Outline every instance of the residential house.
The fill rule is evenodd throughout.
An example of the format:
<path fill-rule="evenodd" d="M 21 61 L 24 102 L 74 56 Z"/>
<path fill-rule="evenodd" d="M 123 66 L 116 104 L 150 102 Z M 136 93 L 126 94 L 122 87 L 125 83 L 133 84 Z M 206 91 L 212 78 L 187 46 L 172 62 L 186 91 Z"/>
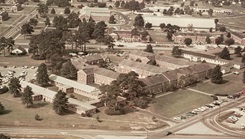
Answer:
<path fill-rule="evenodd" d="M 170 56 L 162 55 L 157 55 L 155 59 L 158 66 L 159 65 L 161 67 L 167 67 L 167 68 L 172 70 L 180 68 L 187 67 L 190 65 L 193 65 L 193 63 L 182 59 L 180 58 L 175 58 Z"/>
<path fill-rule="evenodd" d="M 69 98 L 68 101 L 68 109 L 77 113 L 77 114 L 84 115 L 91 115 L 96 113 L 96 109 L 97 109 L 93 104 L 96 102 L 94 101 L 98 102 L 100 100 L 86 101 L 87 102 L 77 100 L 72 98 Z M 26 87 L 27 86 L 31 87 L 33 92 L 34 92 L 33 99 L 36 101 L 46 101 L 52 103 L 53 103 L 55 96 L 57 93 L 57 92 L 47 89 L 26 81 L 22 81 L 20 82 L 22 89 Z"/>
<path fill-rule="evenodd" d="M 135 61 L 139 60 L 141 62 L 147 64 L 148 61 L 156 59 L 155 58 L 155 57 L 154 53 L 145 52 L 145 51 L 134 50 L 130 52 L 129 55 L 129 59 Z"/>
<path fill-rule="evenodd" d="M 111 10 L 110 12 L 109 8 L 104 8 L 90 7 L 87 6 L 83 7 L 80 11 L 79 19 L 80 17 L 81 21 L 84 17 L 87 21 L 91 16 L 96 22 L 99 21 L 103 21 L 108 22 L 111 15 Z"/>
<path fill-rule="evenodd" d="M 139 76 L 140 78 L 144 78 L 148 76 L 158 74 L 166 71 L 169 69 L 160 68 L 162 67 L 153 66 L 151 65 L 138 62 L 135 62 L 130 60 L 124 59 L 124 61 L 123 59 L 115 69 L 118 72 L 123 73 L 127 73 L 131 71 L 133 71 L 140 75 Z"/>
<path fill-rule="evenodd" d="M 96 88 L 85 84 L 79 83 L 79 82 L 64 78 L 64 77 L 59 76 L 52 74 L 49 77 L 49 78 L 58 88 L 62 89 L 64 85 L 65 86 L 68 86 L 73 88 L 74 93 L 85 96 L 92 99 L 99 99 L 100 95 L 100 90 Z"/>

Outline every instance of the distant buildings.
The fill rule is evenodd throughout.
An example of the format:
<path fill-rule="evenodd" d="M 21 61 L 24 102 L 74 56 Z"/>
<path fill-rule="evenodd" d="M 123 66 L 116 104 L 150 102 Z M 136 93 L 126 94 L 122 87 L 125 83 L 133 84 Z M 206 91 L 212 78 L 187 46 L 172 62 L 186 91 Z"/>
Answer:
<path fill-rule="evenodd" d="M 152 23 L 153 26 L 158 26 L 162 23 L 174 25 L 176 25 L 182 28 L 186 28 L 191 25 L 192 25 L 194 29 L 206 29 L 215 28 L 215 26 L 214 19 L 201 18 L 187 17 L 182 17 L 164 16 L 153 16 L 143 15 L 143 17 L 146 23 L 147 22 Z"/>
<path fill-rule="evenodd" d="M 103 21 L 108 22 L 111 15 L 111 11 L 107 8 L 103 8 L 91 7 L 86 6 L 84 7 L 80 10 L 80 14 L 79 16 L 81 20 L 84 18 L 87 20 L 91 17 L 96 21 Z"/>
<path fill-rule="evenodd" d="M 186 38 L 190 38 L 192 39 L 192 43 L 195 44 L 205 44 L 207 43 L 206 38 L 209 37 L 211 42 L 209 43 L 214 44 L 215 44 L 215 39 L 223 33 L 217 33 L 201 32 L 179 32 L 174 34 L 173 34 L 172 38 L 175 43 L 184 43 L 184 41 Z"/>
<path fill-rule="evenodd" d="M 201 62 L 204 61 L 208 63 L 219 65 L 224 65 L 229 64 L 233 65 L 231 67 L 238 69 L 241 69 L 245 67 L 245 64 L 240 62 L 236 62 L 228 60 L 226 60 L 222 59 L 215 55 L 206 53 L 196 52 L 192 51 L 182 50 L 182 54 L 183 58 L 185 58 L 191 61 L 197 62 Z"/>

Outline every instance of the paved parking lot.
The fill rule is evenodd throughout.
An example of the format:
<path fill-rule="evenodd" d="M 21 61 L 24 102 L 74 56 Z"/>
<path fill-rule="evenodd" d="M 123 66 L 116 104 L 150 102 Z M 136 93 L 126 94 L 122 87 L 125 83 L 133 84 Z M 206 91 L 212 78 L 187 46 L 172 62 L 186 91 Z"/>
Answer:
<path fill-rule="evenodd" d="M 28 81 L 32 79 L 35 79 L 35 75 L 34 77 L 36 70 L 37 72 L 37 67 L 33 68 L 35 69 L 29 67 L 24 69 L 25 68 L 19 67 L 15 67 L 17 68 L 10 67 L 6 68 L 0 67 L 0 72 L 2 76 L 7 77 L 10 79 L 12 77 L 8 76 L 4 76 L 7 74 L 8 74 L 9 71 L 15 71 L 15 73 L 13 73 L 13 77 L 18 77 L 24 72 L 26 72 L 25 80 Z M 10 83 L 8 82 L 6 83 L 4 84 L 6 84 Z"/>

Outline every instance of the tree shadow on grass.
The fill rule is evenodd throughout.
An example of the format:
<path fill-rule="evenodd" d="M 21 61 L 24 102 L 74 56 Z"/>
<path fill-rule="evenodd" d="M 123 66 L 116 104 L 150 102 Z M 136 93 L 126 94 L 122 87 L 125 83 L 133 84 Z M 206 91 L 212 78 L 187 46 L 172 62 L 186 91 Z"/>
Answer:
<path fill-rule="evenodd" d="M 39 108 L 44 107 L 49 104 L 44 102 L 42 103 L 37 103 L 32 106 L 32 108 Z"/>
<path fill-rule="evenodd" d="M 222 80 L 224 81 L 220 84 L 225 84 L 229 82 L 229 80 Z"/>
<path fill-rule="evenodd" d="M 1 114 L 0 113 L 0 117 L 2 115 L 8 114 L 12 112 L 12 110 L 6 110 Z"/>

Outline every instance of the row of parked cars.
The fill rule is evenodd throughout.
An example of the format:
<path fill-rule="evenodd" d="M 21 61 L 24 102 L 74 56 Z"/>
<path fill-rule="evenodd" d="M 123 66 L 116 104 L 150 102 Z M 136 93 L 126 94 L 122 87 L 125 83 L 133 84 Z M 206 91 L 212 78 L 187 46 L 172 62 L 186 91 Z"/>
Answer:
<path fill-rule="evenodd" d="M 177 121 L 185 119 L 189 117 L 191 117 L 198 114 L 198 113 L 203 112 L 216 106 L 218 106 L 225 102 L 227 102 L 227 100 L 215 100 L 217 101 L 213 101 L 212 103 L 204 105 L 204 106 L 194 109 L 193 110 L 179 116 L 175 117 L 174 116 L 174 120 L 178 120 Z"/>

